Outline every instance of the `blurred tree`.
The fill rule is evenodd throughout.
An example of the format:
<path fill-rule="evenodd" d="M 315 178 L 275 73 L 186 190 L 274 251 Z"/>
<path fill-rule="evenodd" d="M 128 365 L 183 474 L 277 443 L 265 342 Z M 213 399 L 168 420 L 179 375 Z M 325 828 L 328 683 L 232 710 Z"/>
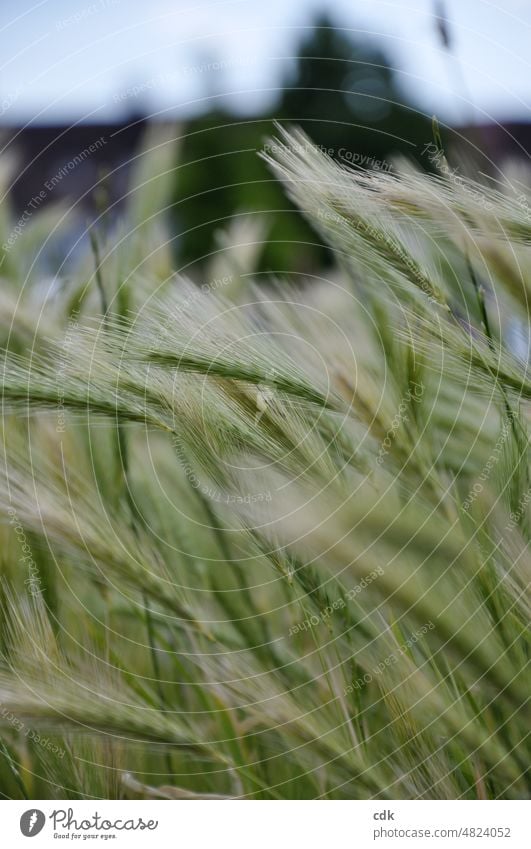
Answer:
<path fill-rule="evenodd" d="M 273 120 L 301 125 L 316 143 L 325 147 L 337 159 L 363 166 L 389 168 L 388 157 L 398 152 L 418 158 L 423 145 L 431 139 L 430 122 L 408 104 L 387 57 L 366 38 L 354 39 L 349 31 L 338 29 L 327 15 L 321 15 L 301 44 L 293 68 L 289 71 L 276 108 L 270 113 L 243 120 L 223 111 L 212 111 L 190 123 L 181 149 L 176 181 L 175 222 L 178 228 L 177 255 L 179 264 L 193 274 L 216 248 L 215 233 L 237 213 L 260 214 L 268 223 L 267 236 L 260 257 L 259 271 L 272 272 L 304 272 L 327 265 L 328 252 L 319 238 L 286 198 L 257 154 L 268 137 L 274 133 Z"/>
<path fill-rule="evenodd" d="M 336 28 L 327 15 L 322 15 L 301 45 L 293 72 L 289 77 L 279 102 L 278 113 L 282 119 L 301 123 L 317 144 L 334 149 L 335 158 L 353 158 L 356 153 L 360 162 L 365 155 L 369 165 L 397 152 L 415 157 L 420 153 L 415 149 L 419 142 L 428 142 L 431 137 L 430 126 L 423 115 L 407 104 L 407 97 L 397 82 L 397 76 L 384 53 L 367 38 L 353 39 L 350 31 Z"/>

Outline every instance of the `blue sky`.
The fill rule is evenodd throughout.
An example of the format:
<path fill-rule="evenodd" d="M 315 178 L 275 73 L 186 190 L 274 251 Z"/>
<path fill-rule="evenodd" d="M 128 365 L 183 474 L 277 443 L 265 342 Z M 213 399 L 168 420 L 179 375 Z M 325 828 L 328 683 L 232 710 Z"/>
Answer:
<path fill-rule="evenodd" d="M 449 122 L 468 118 L 474 109 L 476 120 L 530 120 L 530 86 L 531 2 L 527 0 L 501 0 L 498 4 L 481 0 L 446 0 L 466 89 L 449 67 L 435 34 L 432 0 L 301 0 L 92 0 L 2 0 L 0 67 L 0 120 L 3 124 L 85 120 L 100 121 L 120 119 L 138 110 L 185 117 L 202 109 L 208 96 L 221 95 L 243 114 L 274 99 L 276 89 L 313 12 L 326 6 L 339 26 L 355 31 L 358 37 L 379 40 L 413 100 L 427 112 Z"/>

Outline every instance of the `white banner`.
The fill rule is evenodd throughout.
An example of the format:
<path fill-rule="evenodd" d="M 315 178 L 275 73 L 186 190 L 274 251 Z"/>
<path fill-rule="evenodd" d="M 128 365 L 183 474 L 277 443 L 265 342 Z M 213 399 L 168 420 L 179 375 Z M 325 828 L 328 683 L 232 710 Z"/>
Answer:
<path fill-rule="evenodd" d="M 407 801 L 381 803 L 372 801 L 228 801 L 80 801 L 70 802 L 42 800 L 30 803 L 21 801 L 3 801 L 1 846 L 10 849 L 23 846 L 35 848 L 76 844 L 81 845 L 127 847 L 182 847 L 226 849 L 322 849 L 333 845 L 341 849 L 363 849 L 367 847 L 430 847 L 444 849 L 474 847 L 504 847 L 508 849 L 529 849 L 531 842 L 529 824 L 525 822 L 525 814 L 529 815 L 528 803 L 515 801 Z"/>

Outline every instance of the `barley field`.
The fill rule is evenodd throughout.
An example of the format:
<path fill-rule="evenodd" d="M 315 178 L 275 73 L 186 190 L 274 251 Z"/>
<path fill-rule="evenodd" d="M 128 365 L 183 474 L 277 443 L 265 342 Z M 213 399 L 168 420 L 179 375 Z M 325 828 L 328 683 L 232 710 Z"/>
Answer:
<path fill-rule="evenodd" d="M 36 211 L 21 226 L 8 206 L 2 205 L 0 317 L 2 390 L 1 525 L 0 794 L 8 799 L 520 799 L 529 797 L 529 503 L 531 497 L 528 434 L 531 395 L 528 306 L 531 293 L 531 220 L 528 206 L 509 179 L 493 188 L 458 176 L 435 141 L 428 150 L 433 174 L 398 158 L 390 170 L 363 169 L 328 156 L 299 129 L 278 127 L 260 156 L 332 253 L 330 268 L 280 277 L 255 273 L 260 221 L 242 214 L 221 230 L 224 250 L 212 254 L 201 283 L 175 271 L 165 214 L 176 147 L 173 127 L 151 131 L 135 167 L 119 227 L 91 226 L 89 251 L 75 245 L 54 269 L 54 249 L 70 217 L 59 205 Z M 0 180 L 8 186 L 13 163 L 2 162 Z"/>

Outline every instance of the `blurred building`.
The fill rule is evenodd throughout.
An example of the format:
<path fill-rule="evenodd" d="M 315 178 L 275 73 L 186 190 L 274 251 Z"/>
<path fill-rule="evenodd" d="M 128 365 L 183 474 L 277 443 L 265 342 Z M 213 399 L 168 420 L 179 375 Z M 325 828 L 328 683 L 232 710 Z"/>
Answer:
<path fill-rule="evenodd" d="M 105 195 L 105 205 L 119 204 L 127 191 L 130 169 L 139 150 L 146 123 L 144 118 L 123 124 L 79 124 L 71 126 L 45 126 L 33 125 L 3 130 L 3 144 L 15 159 L 15 178 L 9 193 L 16 213 L 22 213 L 33 200 L 43 206 L 51 202 L 65 201 L 81 212 L 93 212 L 100 196 Z"/>

